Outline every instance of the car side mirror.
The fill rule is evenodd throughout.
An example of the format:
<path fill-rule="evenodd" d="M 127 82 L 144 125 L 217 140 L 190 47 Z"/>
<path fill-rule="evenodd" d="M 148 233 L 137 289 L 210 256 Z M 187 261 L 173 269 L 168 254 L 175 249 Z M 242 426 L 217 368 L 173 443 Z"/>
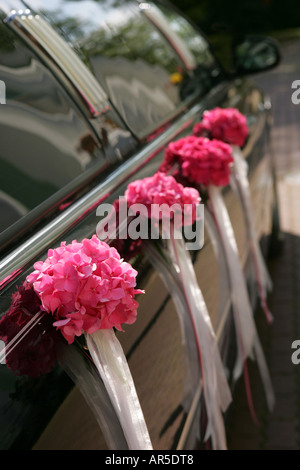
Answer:
<path fill-rule="evenodd" d="M 281 57 L 279 46 L 273 38 L 254 36 L 245 37 L 245 40 L 236 46 L 233 51 L 234 66 L 236 75 L 243 75 L 256 73 L 268 70 L 279 64 Z"/>

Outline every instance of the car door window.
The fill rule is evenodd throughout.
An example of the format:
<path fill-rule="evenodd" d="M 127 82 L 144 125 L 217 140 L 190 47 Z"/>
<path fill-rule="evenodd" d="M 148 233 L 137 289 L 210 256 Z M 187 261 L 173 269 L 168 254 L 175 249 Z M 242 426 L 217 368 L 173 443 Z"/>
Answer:
<path fill-rule="evenodd" d="M 188 48 L 195 57 L 197 64 L 200 64 L 208 69 L 213 68 L 215 74 L 220 73 L 220 69 L 210 49 L 209 43 L 207 41 L 195 28 L 190 22 L 190 21 L 180 14 L 177 13 L 175 9 L 168 8 L 162 3 L 158 1 L 157 6 L 159 9 L 167 19 L 172 30 L 181 37 Z"/>
<path fill-rule="evenodd" d="M 55 2 L 43 2 L 43 13 L 57 30 L 67 38 L 93 72 L 107 93 L 115 107 L 134 134 L 141 139 L 148 136 L 183 110 L 189 101 L 207 91 L 211 86 L 211 82 L 207 82 L 210 72 L 206 72 L 206 82 L 196 79 L 193 71 L 186 67 L 185 62 L 168 38 L 143 10 L 142 5 L 137 2 L 127 1 L 117 3 L 110 0 L 94 1 L 87 2 L 59 0 Z M 193 50 L 197 49 L 200 40 L 203 53 L 200 58 L 204 68 L 208 66 L 208 54 L 206 46 L 199 38 L 193 46 Z M 40 1 L 32 0 L 28 3 L 39 10 Z M 187 32 L 192 44 L 192 31 Z"/>
<path fill-rule="evenodd" d="M 106 162 L 100 143 L 93 135 L 89 126 L 70 98 L 54 76 L 26 45 L 1 23 L 0 40 L 0 79 L 5 83 L 6 103 L 0 105 L 0 126 L 1 138 L 0 161 L 0 230 L 2 234 L 16 223 L 25 218 L 31 211 L 85 172 L 97 165 L 101 168 Z"/>

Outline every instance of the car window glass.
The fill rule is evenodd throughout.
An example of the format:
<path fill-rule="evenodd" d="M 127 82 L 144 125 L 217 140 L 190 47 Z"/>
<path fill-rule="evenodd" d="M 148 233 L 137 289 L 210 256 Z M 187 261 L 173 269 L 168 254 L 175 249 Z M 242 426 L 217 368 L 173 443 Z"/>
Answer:
<path fill-rule="evenodd" d="M 194 56 L 198 64 L 208 69 L 213 68 L 215 74 L 220 73 L 219 67 L 216 62 L 216 60 L 211 51 L 207 41 L 194 27 L 186 18 L 178 14 L 175 10 L 168 8 L 164 5 L 158 2 L 159 8 L 167 19 L 172 30 L 178 34 L 182 39 Z"/>
<path fill-rule="evenodd" d="M 14 34 L 1 23 L 0 28 L 0 79 L 5 83 L 6 103 L 0 105 L 0 125 L 1 139 L 0 162 L 0 233 L 22 218 L 44 201 L 79 176 L 95 165 L 104 166 L 106 161 L 100 145 L 93 136 L 90 128 L 64 90 L 51 73 L 37 58 Z"/>
<path fill-rule="evenodd" d="M 123 23 L 110 23 L 107 27 L 102 29 L 103 39 L 97 41 L 95 50 L 89 49 L 87 52 L 95 74 L 130 127 L 137 135 L 142 137 L 152 131 L 156 125 L 173 114 L 182 100 L 180 83 L 185 79 L 185 72 L 179 59 L 174 52 L 149 22 L 138 11 L 127 9 L 128 15 Z M 177 82 L 177 73 L 180 78 Z"/>
<path fill-rule="evenodd" d="M 138 6 L 138 2 L 105 0 L 95 1 L 71 1 L 59 0 L 52 2 L 33 0 L 29 3 L 38 11 L 42 11 L 54 27 L 62 32 L 92 70 L 122 117 L 133 132 L 140 138 L 147 136 L 164 123 L 177 114 L 186 102 L 204 91 L 202 84 L 193 80 L 193 74 L 187 70 L 183 62 L 163 33 L 149 19 Z"/>

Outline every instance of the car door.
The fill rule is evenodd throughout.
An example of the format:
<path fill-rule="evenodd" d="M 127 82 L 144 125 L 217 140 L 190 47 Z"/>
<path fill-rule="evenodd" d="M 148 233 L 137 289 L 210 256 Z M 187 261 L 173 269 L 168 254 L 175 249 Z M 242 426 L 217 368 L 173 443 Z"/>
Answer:
<path fill-rule="evenodd" d="M 104 203 L 112 203 L 123 195 L 130 181 L 154 174 L 161 164 L 168 143 L 190 133 L 205 109 L 220 106 L 237 106 L 248 118 L 251 133 L 248 145 L 244 152 L 248 159 L 253 191 L 257 202 L 256 210 L 259 233 L 268 232 L 268 204 L 262 204 L 269 190 L 269 174 L 265 151 L 266 117 L 262 93 L 246 80 L 229 80 L 215 60 L 205 39 L 178 13 L 161 5 L 127 2 L 118 10 L 108 3 L 61 2 L 57 10 L 48 5 L 42 12 L 52 29 L 51 40 L 56 41 L 56 30 L 66 43 L 61 45 L 60 55 L 47 51 L 39 18 L 33 1 L 32 11 L 11 18 L 11 23 L 0 25 L 5 32 L 2 46 L 1 69 L 7 88 L 7 103 L 1 109 L 8 144 L 3 150 L 4 181 L 9 198 L 20 211 L 13 222 L 8 221 L 3 233 L 1 272 L 1 313 L 9 307 L 11 294 L 31 270 L 34 262 L 45 257 L 48 249 L 62 242 L 93 236 L 100 219 L 97 210 Z M 158 449 L 193 448 L 203 445 L 205 423 L 197 357 L 187 365 L 181 327 L 172 298 L 145 256 L 134 261 L 139 273 L 139 286 L 147 292 L 140 299 L 138 320 L 119 335 L 131 370 L 154 447 Z M 94 415 L 64 370 L 58 366 L 47 376 L 36 380 L 16 376 L 2 364 L 1 368 L 2 400 L 1 448 L 72 449 L 103 449 L 106 445 Z M 229 376 L 231 364 L 227 360 L 230 325 L 230 293 L 226 277 L 220 277 L 220 260 L 216 255 L 209 234 L 205 233 L 204 248 L 193 254 L 198 280 L 212 318 Z M 226 192 L 225 199 L 233 222 L 244 264 L 249 256 L 241 208 L 231 192 Z M 63 68 L 61 61 L 66 47 L 70 48 L 69 62 L 79 68 Z M 85 72 L 95 87 L 86 93 Z M 36 22 L 39 34 L 35 35 L 31 20 Z M 5 112 L 13 116 L 9 128 Z M 23 194 L 34 199 L 28 203 Z M 80 11 L 85 21 L 78 21 Z M 188 340 L 192 345 L 195 340 L 192 335 Z M 15 180 L 17 192 L 12 193 Z"/>

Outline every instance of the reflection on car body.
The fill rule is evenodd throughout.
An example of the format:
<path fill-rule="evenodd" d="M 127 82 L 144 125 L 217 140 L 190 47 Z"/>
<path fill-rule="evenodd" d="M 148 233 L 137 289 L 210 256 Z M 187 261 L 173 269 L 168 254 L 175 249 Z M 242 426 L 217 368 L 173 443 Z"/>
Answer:
<path fill-rule="evenodd" d="M 97 208 L 101 203 L 111 203 L 122 195 L 131 181 L 152 175 L 158 170 L 169 142 L 191 133 L 194 124 L 200 120 L 204 110 L 216 107 L 236 107 L 247 117 L 250 133 L 243 155 L 247 161 L 257 228 L 262 247 L 266 251 L 273 230 L 274 194 L 273 163 L 268 145 L 269 121 L 269 101 L 251 81 L 243 77 L 242 59 L 239 54 L 239 75 L 227 74 L 215 58 L 205 38 L 191 23 L 165 2 L 112 2 L 105 0 L 95 2 L 58 0 L 54 2 L 33 0 L 22 4 L 13 13 L 10 2 L 1 2 L 0 45 L 0 78 L 6 84 L 6 104 L 0 106 L 0 123 L 2 139 L 0 160 L 1 202 L 1 315 L 8 308 L 12 293 L 31 270 L 34 262 L 45 257 L 48 249 L 66 241 L 92 236 L 98 223 Z M 154 448 L 159 449 L 202 449 L 205 432 L 205 416 L 201 391 L 195 370 L 187 370 L 179 321 L 170 294 L 143 256 L 134 261 L 139 272 L 139 286 L 147 293 L 141 297 L 138 320 L 119 337 L 129 363 Z M 1 364 L 0 397 L 0 448 L 8 449 L 103 449 L 107 447 L 95 418 L 77 388 L 60 367 L 39 380 L 15 376 Z M 193 259 L 198 281 L 209 309 L 230 383 L 235 351 L 235 341 L 232 329 L 230 290 L 226 273 L 220 271 L 223 262 L 216 256 L 210 237 L 206 231 L 204 248 L 194 253 Z M 246 276 L 249 272 L 249 250 L 242 211 L 235 194 L 225 189 L 224 197 L 233 225 Z M 257 294 L 249 275 L 249 290 L 254 306 Z M 267 67 L 276 65 L 278 55 L 274 55 L 272 64 L 268 62 Z M 258 57 L 254 69 L 264 68 Z M 251 55 L 251 46 L 241 53 Z"/>

